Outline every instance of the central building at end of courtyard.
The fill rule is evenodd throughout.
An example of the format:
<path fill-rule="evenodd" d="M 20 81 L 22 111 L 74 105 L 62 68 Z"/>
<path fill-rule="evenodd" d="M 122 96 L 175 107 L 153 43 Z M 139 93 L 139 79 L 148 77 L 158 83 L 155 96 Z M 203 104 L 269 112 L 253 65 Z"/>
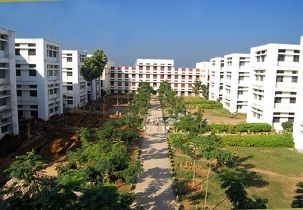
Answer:
<path fill-rule="evenodd" d="M 172 89 L 174 89 L 177 95 L 181 96 L 185 96 L 192 95 L 193 93 L 192 89 L 195 82 L 197 79 L 203 83 L 203 78 L 208 78 L 208 72 L 197 68 L 179 68 L 174 66 L 174 60 L 168 59 L 137 59 L 137 60 L 134 66 L 111 66 L 107 68 L 105 74 L 109 76 L 109 80 L 106 86 L 104 84 L 103 89 L 111 93 L 122 93 L 135 92 L 140 82 L 149 82 L 152 87 L 154 91 L 157 91 L 162 81 L 166 81 L 170 82 Z"/>

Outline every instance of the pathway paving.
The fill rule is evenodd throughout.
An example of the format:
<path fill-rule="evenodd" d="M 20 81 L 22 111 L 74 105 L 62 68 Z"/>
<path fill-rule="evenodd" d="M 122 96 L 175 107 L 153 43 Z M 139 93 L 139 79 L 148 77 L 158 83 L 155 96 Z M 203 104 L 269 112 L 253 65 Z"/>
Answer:
<path fill-rule="evenodd" d="M 168 146 L 166 139 L 165 129 L 165 125 L 160 121 L 159 125 L 146 125 L 146 136 L 142 144 L 142 153 L 141 157 L 143 164 L 143 173 L 138 177 L 136 187 L 134 191 L 137 195 L 137 199 L 136 204 L 143 207 L 144 209 L 163 210 L 170 210 L 175 209 L 175 197 L 172 186 L 171 165 L 169 157 L 169 153 Z M 148 114 L 147 121 L 149 118 L 151 122 L 156 121 L 159 116 L 162 120 L 162 113 L 159 101 L 157 97 L 152 97 L 151 102 L 151 108 Z"/>

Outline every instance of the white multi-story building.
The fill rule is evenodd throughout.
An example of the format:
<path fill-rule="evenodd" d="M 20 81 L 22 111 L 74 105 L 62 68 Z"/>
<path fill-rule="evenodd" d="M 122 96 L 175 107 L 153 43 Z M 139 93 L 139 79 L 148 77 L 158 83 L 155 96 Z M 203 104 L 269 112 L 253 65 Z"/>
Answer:
<path fill-rule="evenodd" d="M 16 87 L 16 81 L 15 58 L 15 32 L 7 29 L 0 28 L 0 140 L 7 134 L 12 134 L 16 135 L 19 133 L 17 104 Z"/>
<path fill-rule="evenodd" d="M 297 100 L 294 124 L 293 129 L 293 135 L 296 149 L 303 151 L 303 82 L 303 36 L 301 36 L 300 45 L 299 65 L 298 80 Z"/>
<path fill-rule="evenodd" d="M 109 88 L 112 93 L 126 93 L 130 91 L 135 92 L 137 88 L 140 81 L 149 82 L 155 92 L 159 87 L 161 81 L 167 81 L 171 83 L 171 87 L 175 90 L 177 95 L 183 96 L 192 95 L 192 86 L 195 80 L 201 80 L 201 75 L 200 70 L 195 68 L 180 68 L 174 67 L 174 60 L 156 59 L 137 59 L 135 66 L 131 67 L 126 66 L 118 67 L 110 66 L 110 83 Z"/>
<path fill-rule="evenodd" d="M 64 108 L 72 108 L 81 107 L 87 104 L 88 100 L 87 93 L 87 83 L 81 74 L 81 69 L 87 56 L 86 52 L 82 52 L 77 50 L 62 50 L 62 79 L 63 87 L 62 85 L 63 91 L 63 104 Z"/>
<path fill-rule="evenodd" d="M 210 68 L 209 87 L 209 100 L 218 100 L 222 101 L 223 91 L 224 73 L 224 58 L 217 57 L 215 58 L 210 59 L 211 66 Z"/>
<path fill-rule="evenodd" d="M 275 129 L 279 131 L 282 130 L 281 123 L 288 121 L 293 122 L 294 118 L 297 99 L 298 97 L 302 97 L 298 91 L 300 86 L 298 81 L 299 65 L 300 45 L 278 44 L 268 44 L 261 46 L 251 48 L 251 60 L 250 83 L 251 83 L 249 97 L 247 116 L 247 122 L 265 122 L 273 125 Z"/>
<path fill-rule="evenodd" d="M 223 68 L 224 72 L 222 102 L 224 108 L 228 109 L 231 113 L 238 112 L 242 113 L 246 113 L 247 109 L 248 97 L 248 92 L 250 83 L 249 79 L 250 67 L 250 54 L 230 54 L 224 56 L 224 66 Z"/>
<path fill-rule="evenodd" d="M 209 80 L 210 74 L 211 62 L 198 62 L 200 63 L 196 63 L 196 69 L 199 69 L 200 71 L 201 76 L 200 79 L 202 83 L 203 84 L 207 86 L 208 88 L 209 86 Z"/>
<path fill-rule="evenodd" d="M 37 117 L 47 121 L 52 115 L 63 113 L 62 77 L 62 49 L 60 44 L 41 38 L 28 38 L 26 39 L 15 39 L 16 63 L 17 93 L 18 111 L 19 118 L 26 118 Z"/>

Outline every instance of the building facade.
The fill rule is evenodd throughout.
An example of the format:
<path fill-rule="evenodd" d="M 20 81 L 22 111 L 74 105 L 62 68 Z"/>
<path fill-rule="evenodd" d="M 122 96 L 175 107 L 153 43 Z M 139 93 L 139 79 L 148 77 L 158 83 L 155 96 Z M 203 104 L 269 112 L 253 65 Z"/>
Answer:
<path fill-rule="evenodd" d="M 288 121 L 294 122 L 294 118 L 297 99 L 299 97 L 303 97 L 298 95 L 299 85 L 298 80 L 300 47 L 299 45 L 279 44 L 268 44 L 261 46 L 255 47 L 251 49 L 250 88 L 249 99 L 247 114 L 247 122 L 265 122 L 273 125 L 277 131 L 281 131 L 282 129 L 281 123 Z"/>
<path fill-rule="evenodd" d="M 224 73 L 223 84 L 222 103 L 224 108 L 228 109 L 232 113 L 247 113 L 248 99 L 249 82 L 250 66 L 250 54 L 230 54 L 224 56 L 224 65 L 223 69 Z"/>
<path fill-rule="evenodd" d="M 201 79 L 201 73 L 199 69 L 193 68 L 180 68 L 174 67 L 174 60 L 156 59 L 137 59 L 135 66 L 129 67 L 128 66 L 118 67 L 111 66 L 109 69 L 109 89 L 111 93 L 120 93 L 135 92 L 138 87 L 140 81 L 149 82 L 155 92 L 159 88 L 161 81 L 167 81 L 171 83 L 171 87 L 175 90 L 177 95 L 181 96 L 185 96 L 192 95 L 192 87 L 194 82 Z"/>
<path fill-rule="evenodd" d="M 7 29 L 0 28 L 0 140 L 7 134 L 19 135 L 18 116 L 17 104 L 16 85 L 16 81 L 15 58 L 15 32 Z"/>
<path fill-rule="evenodd" d="M 298 87 L 297 94 L 298 94 L 296 107 L 295 118 L 293 128 L 293 137 L 295 142 L 295 146 L 297 150 L 303 151 L 303 36 L 301 36 L 300 45 L 299 65 L 298 80 Z"/>
<path fill-rule="evenodd" d="M 63 106 L 66 110 L 66 108 L 74 108 L 81 107 L 87 104 L 88 100 L 87 93 L 87 82 L 81 74 L 81 69 L 84 64 L 84 61 L 87 57 L 87 53 L 76 50 L 62 50 L 62 80 L 63 102 Z"/>
<path fill-rule="evenodd" d="M 210 73 L 211 63 L 209 62 L 198 62 L 200 63 L 196 63 L 196 69 L 199 69 L 200 71 L 201 76 L 200 79 L 202 83 L 203 84 L 207 86 L 208 87 L 209 87 Z"/>
<path fill-rule="evenodd" d="M 210 67 L 209 86 L 209 100 L 217 100 L 222 101 L 223 96 L 223 92 L 224 72 L 224 58 L 216 57 L 217 58 L 212 58 L 210 61 L 211 65 Z"/>
<path fill-rule="evenodd" d="M 53 115 L 63 113 L 62 70 L 62 49 L 60 44 L 41 38 L 34 39 L 15 39 L 16 65 L 17 91 L 18 114 L 19 119 L 37 117 L 44 120 L 48 120 Z"/>

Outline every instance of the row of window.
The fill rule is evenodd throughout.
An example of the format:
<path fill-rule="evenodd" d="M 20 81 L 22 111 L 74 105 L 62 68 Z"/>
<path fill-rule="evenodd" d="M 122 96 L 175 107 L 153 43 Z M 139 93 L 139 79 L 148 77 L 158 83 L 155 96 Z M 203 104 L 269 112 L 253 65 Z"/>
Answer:
<path fill-rule="evenodd" d="M 175 75 L 174 77 L 175 79 L 182 78 L 180 79 L 185 79 L 185 75 Z M 136 75 L 138 74 L 131 74 L 131 78 L 135 78 L 137 77 Z M 155 75 L 154 73 L 153 78 L 153 79 L 157 79 L 159 75 Z M 122 74 L 117 74 L 117 78 L 122 78 Z M 128 74 L 124 74 L 124 78 L 129 78 L 129 75 Z M 151 75 L 150 74 L 146 74 L 146 77 L 147 79 L 150 78 Z M 113 73 L 111 73 L 111 78 L 115 78 L 115 74 Z M 172 77 L 172 75 L 167 75 L 167 79 L 171 79 Z M 194 76 L 190 75 L 189 74 L 188 79 L 192 79 L 193 77 Z M 139 78 L 143 78 L 143 74 L 139 74 Z M 164 75 L 160 75 L 160 79 L 164 79 Z M 194 77 L 197 78 L 195 79 L 199 79 L 201 77 L 198 75 Z"/>
<path fill-rule="evenodd" d="M 179 70 L 186 71 L 187 68 L 182 68 L 172 67 L 168 66 L 167 69 L 169 71 L 171 71 L 173 68 L 176 72 L 177 71 Z M 165 67 L 163 66 L 153 66 L 152 69 L 155 70 L 165 70 Z M 146 66 L 145 69 L 147 70 L 151 70 L 151 66 Z M 124 70 L 129 70 L 129 68 L 130 67 L 126 66 L 125 65 Z M 139 70 L 143 70 L 143 66 L 138 66 Z M 189 68 L 187 69 L 191 72 L 195 69 L 193 68 Z M 132 70 L 136 70 L 137 68 L 138 67 L 134 66 L 133 65 Z M 115 70 L 115 67 L 113 66 L 112 65 L 111 70 Z M 117 67 L 118 70 L 122 70 L 122 67 Z M 200 70 L 198 69 L 196 69 L 196 72 L 200 72 Z"/>
<path fill-rule="evenodd" d="M 37 91 L 35 90 L 30 90 L 29 92 L 31 97 L 37 97 Z M 23 91 L 21 90 L 17 90 L 17 96 L 22 96 Z"/>
<path fill-rule="evenodd" d="M 111 86 L 115 86 L 116 83 L 118 86 L 122 86 L 123 83 L 121 82 L 117 82 L 111 81 Z M 129 86 L 129 83 L 128 82 L 124 82 L 124 86 Z M 179 83 L 176 83 L 172 86 L 177 87 L 179 86 Z M 156 87 L 158 83 L 153 83 L 153 87 Z M 192 85 L 190 82 L 188 85 L 189 89 L 190 87 L 191 89 Z M 136 86 L 136 83 L 131 83 L 131 84 L 133 87 Z M 181 87 L 185 87 L 185 86 L 184 82 L 182 85 L 181 83 Z M 72 91 L 72 86 L 67 86 L 67 88 L 70 87 L 71 87 L 70 91 L 71 89 Z"/>

